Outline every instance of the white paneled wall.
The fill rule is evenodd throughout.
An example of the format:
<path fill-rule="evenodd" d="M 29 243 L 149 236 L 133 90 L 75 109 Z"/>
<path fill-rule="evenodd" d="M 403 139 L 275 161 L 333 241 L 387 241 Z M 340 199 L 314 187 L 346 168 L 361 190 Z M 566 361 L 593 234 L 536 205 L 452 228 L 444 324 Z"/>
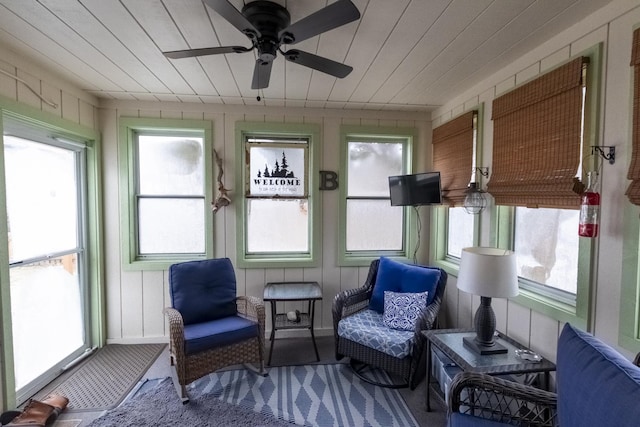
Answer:
<path fill-rule="evenodd" d="M 105 188 L 106 271 L 107 335 L 109 342 L 166 341 L 168 333 L 162 309 L 170 304 L 166 272 L 149 272 L 125 271 L 121 270 L 117 136 L 118 117 L 186 118 L 210 120 L 213 124 L 213 146 L 223 159 L 225 187 L 230 188 L 232 199 L 237 201 L 219 211 L 214 217 L 215 257 L 228 257 L 235 261 L 236 253 L 236 205 L 240 199 L 234 191 L 234 177 L 239 161 L 235 157 L 235 123 L 241 121 L 280 123 L 312 123 L 321 125 L 320 142 L 321 146 L 320 169 L 338 171 L 340 163 L 340 126 L 344 124 L 392 127 L 415 127 L 419 134 L 416 153 L 419 163 L 418 169 L 431 161 L 429 147 L 431 128 L 427 115 L 420 113 L 344 110 L 333 110 L 192 104 L 116 101 L 103 102 L 100 118 L 103 133 Z M 316 324 L 319 335 L 332 333 L 331 301 L 340 290 L 362 286 L 369 267 L 342 267 L 337 266 L 338 250 L 338 222 L 339 191 L 322 191 L 322 203 L 321 264 L 314 268 L 298 268 L 236 269 L 239 294 L 262 296 L 265 282 L 298 280 L 317 281 L 323 286 L 323 301 L 316 303 Z M 288 303 L 283 309 L 303 308 L 295 303 Z M 425 230 L 429 219 L 426 213 L 423 219 Z M 427 253 L 421 252 L 421 257 L 426 263 Z M 270 312 L 267 305 L 267 318 Z"/>
<path fill-rule="evenodd" d="M 65 81 L 64 79 L 45 71 L 37 65 L 25 60 L 6 48 L 0 46 L 0 95 L 9 99 L 69 121 L 93 129 L 98 129 L 97 116 L 98 99 Z M 28 88 L 24 83 L 28 84 L 31 88 L 46 100 L 58 106 L 54 107 L 43 101 Z M 13 78 L 6 73 L 17 77 Z"/>
<path fill-rule="evenodd" d="M 630 157 L 630 119 L 632 80 L 630 63 L 632 31 L 640 22 L 640 7 L 636 1 L 614 3 L 530 52 L 482 83 L 476 86 L 432 113 L 433 127 L 437 126 L 484 102 L 482 166 L 491 166 L 493 128 L 491 119 L 492 103 L 494 98 L 520 84 L 543 73 L 596 44 L 603 43 L 603 59 L 601 89 L 599 135 L 600 145 L 616 145 L 616 161 L 614 165 L 604 164 L 601 178 L 602 188 L 601 235 L 599 239 L 596 288 L 594 292 L 593 319 L 590 329 L 595 334 L 630 357 L 633 355 L 618 346 L 620 288 L 622 261 L 622 212 L 624 204 L 628 202 L 624 195 L 627 185 L 626 174 Z M 495 298 L 492 303 L 497 317 L 498 328 L 554 361 L 556 354 L 556 341 L 563 324 L 548 317 L 510 301 Z M 456 277 L 451 277 L 446 294 L 444 317 L 450 327 L 471 327 L 473 315 L 479 303 L 479 298 L 456 290 Z M 489 208 L 481 216 L 481 244 L 489 246 L 491 212 Z"/>

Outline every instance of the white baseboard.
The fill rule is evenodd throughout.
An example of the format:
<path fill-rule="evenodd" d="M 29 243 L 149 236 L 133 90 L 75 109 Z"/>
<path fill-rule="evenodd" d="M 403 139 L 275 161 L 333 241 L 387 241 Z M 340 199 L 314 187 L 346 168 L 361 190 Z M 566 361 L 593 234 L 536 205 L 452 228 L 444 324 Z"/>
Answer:
<path fill-rule="evenodd" d="M 275 339 L 282 338 L 305 338 L 310 337 L 310 331 L 306 329 L 282 329 L 276 331 L 275 335 Z M 329 336 L 333 336 L 333 328 L 315 328 L 314 333 L 315 337 Z M 265 334 L 268 341 L 272 330 L 267 330 Z"/>

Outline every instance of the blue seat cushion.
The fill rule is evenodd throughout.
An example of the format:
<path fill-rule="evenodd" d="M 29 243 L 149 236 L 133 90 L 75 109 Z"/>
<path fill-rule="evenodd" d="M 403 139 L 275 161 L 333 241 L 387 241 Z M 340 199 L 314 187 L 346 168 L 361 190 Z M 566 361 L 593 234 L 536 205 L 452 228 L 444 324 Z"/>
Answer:
<path fill-rule="evenodd" d="M 173 308 L 177 309 L 181 314 L 185 325 L 200 323 L 235 315 L 237 311 L 236 298 L 236 280 L 232 262 L 227 258 L 183 262 L 171 265 L 169 271 L 170 294 Z"/>
<path fill-rule="evenodd" d="M 338 324 L 338 336 L 358 343 L 382 352 L 397 358 L 402 358 L 411 355 L 414 338 L 414 331 L 409 331 L 392 329 L 385 326 L 383 322 L 383 315 L 373 310 L 366 309 L 344 318 Z"/>
<path fill-rule="evenodd" d="M 236 343 L 258 336 L 259 332 L 259 324 L 242 317 L 236 315 L 223 318 L 195 324 L 185 325 L 184 329 L 185 345 L 185 353 L 188 355 L 211 349 Z"/>
<path fill-rule="evenodd" d="M 558 415 L 559 426 L 567 427 L 611 426 L 620 427 L 640 426 L 640 368 L 634 365 L 615 350 L 595 337 L 566 323 L 558 341 L 557 370 Z"/>
<path fill-rule="evenodd" d="M 386 257 L 381 257 L 378 268 L 376 279 L 369 304 L 369 308 L 383 314 L 384 308 L 384 291 L 390 291 L 404 293 L 428 292 L 427 306 L 434 300 L 441 273 L 439 269 L 416 265 L 405 264 Z"/>

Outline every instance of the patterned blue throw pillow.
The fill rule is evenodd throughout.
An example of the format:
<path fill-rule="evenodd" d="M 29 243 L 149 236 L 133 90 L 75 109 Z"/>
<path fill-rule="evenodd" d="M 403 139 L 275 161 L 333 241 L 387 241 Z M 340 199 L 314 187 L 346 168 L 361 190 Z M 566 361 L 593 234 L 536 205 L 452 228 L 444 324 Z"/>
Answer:
<path fill-rule="evenodd" d="M 390 291 L 384 291 L 384 303 L 383 322 L 386 327 L 393 329 L 412 331 L 415 327 L 417 320 L 427 306 L 428 291 L 416 293 L 401 293 Z"/>

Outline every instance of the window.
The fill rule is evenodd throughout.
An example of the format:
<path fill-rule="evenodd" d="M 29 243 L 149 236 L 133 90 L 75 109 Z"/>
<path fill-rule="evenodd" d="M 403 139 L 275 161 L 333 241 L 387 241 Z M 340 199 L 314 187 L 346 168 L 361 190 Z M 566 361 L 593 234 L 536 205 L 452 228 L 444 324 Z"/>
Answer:
<path fill-rule="evenodd" d="M 135 269 L 164 269 L 174 262 L 210 257 L 212 253 L 211 174 L 211 160 L 210 123 L 193 121 L 121 118 L 121 157 L 124 161 L 121 177 L 123 192 L 123 218 L 124 266 Z"/>
<path fill-rule="evenodd" d="M 435 263 L 455 275 L 463 247 L 473 246 L 478 240 L 478 215 L 469 214 L 462 206 L 471 177 L 480 177 L 475 172 L 474 166 L 481 166 L 477 160 L 480 147 L 479 138 L 481 134 L 479 127 L 481 121 L 483 105 L 475 109 L 465 113 L 435 128 L 433 134 L 434 169 L 441 171 L 442 179 L 443 196 L 446 206 L 434 210 L 434 221 L 435 237 L 434 242 Z"/>
<path fill-rule="evenodd" d="M 538 208 L 498 206 L 497 211 L 498 234 L 497 239 L 497 246 L 513 249 L 517 256 L 520 293 L 514 300 L 525 306 L 536 310 L 558 320 L 580 325 L 583 329 L 587 327 L 588 313 L 589 290 L 592 279 L 590 267 L 594 241 L 588 238 L 579 238 L 578 233 L 579 210 L 566 209 Z"/>
<path fill-rule="evenodd" d="M 494 141 L 493 154 L 493 168 L 488 188 L 498 206 L 496 241 L 500 247 L 513 249 L 517 255 L 520 284 L 520 295 L 514 299 L 519 303 L 562 321 L 570 321 L 586 329 L 588 323 L 591 274 L 591 261 L 594 243 L 592 239 L 578 237 L 579 208 L 582 186 L 580 179 L 591 163 L 586 147 L 596 144 L 593 127 L 597 121 L 597 84 L 600 49 L 594 48 L 585 54 L 493 100 Z"/>
<path fill-rule="evenodd" d="M 474 224 L 476 216 L 467 213 L 463 207 L 452 207 L 447 209 L 448 213 L 447 230 L 447 248 L 446 255 L 449 259 L 452 257 L 460 259 L 463 248 L 474 246 Z"/>
<path fill-rule="evenodd" d="M 515 212 L 514 243 L 513 248 L 517 256 L 518 274 L 524 280 L 522 286 L 560 298 L 564 298 L 566 302 L 575 304 L 575 297 L 577 293 L 578 253 L 575 248 L 579 247 L 578 225 L 579 219 L 579 210 L 555 209 L 516 207 Z M 541 286 L 527 286 L 529 282 L 537 283 Z"/>
<path fill-rule="evenodd" d="M 0 240 L 6 249 L 1 255 L 4 266 L 2 277 L 3 292 L 12 297 L 1 299 L 4 316 L 1 327 L 4 339 L 2 347 L 4 390 L 6 399 L 19 405 L 59 375 L 61 369 L 104 338 L 99 335 L 103 329 L 100 316 L 102 279 L 102 213 L 99 190 L 100 164 L 99 155 L 101 151 L 98 132 L 55 117 L 45 117 L 40 111 L 0 99 L 0 127 L 2 131 L 2 154 L 4 159 L 0 164 L 0 206 L 6 216 L 0 227 Z M 42 325 L 54 324 L 61 328 L 53 335 Z M 51 351 L 41 352 L 42 344 Z"/>
<path fill-rule="evenodd" d="M 238 124 L 238 134 L 241 140 L 238 145 L 243 150 L 237 157 L 244 160 L 241 166 L 241 181 L 238 186 L 243 192 L 241 231 L 238 235 L 239 265 L 246 267 L 263 267 L 278 264 L 297 266 L 312 266 L 317 260 L 317 239 L 313 238 L 318 232 L 316 211 L 318 202 L 316 179 L 317 171 L 313 165 L 318 143 L 318 127 L 306 125 L 286 125 L 242 122 Z"/>
<path fill-rule="evenodd" d="M 620 311 L 620 344 L 635 352 L 640 351 L 640 289 L 638 275 L 640 268 L 639 250 L 640 244 L 640 232 L 638 224 L 638 206 L 640 206 L 640 27 L 633 32 L 631 63 L 633 70 L 632 132 L 632 151 L 631 162 L 629 166 L 628 177 L 631 181 L 626 193 L 631 203 L 626 204 L 624 211 L 624 247 Z"/>
<path fill-rule="evenodd" d="M 363 265 L 381 255 L 413 258 L 417 249 L 419 228 L 414 229 L 418 210 L 390 205 L 389 181 L 388 177 L 410 173 L 411 155 L 412 146 L 415 135 L 413 130 L 393 128 L 389 129 L 369 129 L 358 127 L 342 127 L 343 154 L 344 158 L 341 173 L 343 185 L 341 192 L 342 232 L 340 236 L 343 255 L 342 265 Z"/>

